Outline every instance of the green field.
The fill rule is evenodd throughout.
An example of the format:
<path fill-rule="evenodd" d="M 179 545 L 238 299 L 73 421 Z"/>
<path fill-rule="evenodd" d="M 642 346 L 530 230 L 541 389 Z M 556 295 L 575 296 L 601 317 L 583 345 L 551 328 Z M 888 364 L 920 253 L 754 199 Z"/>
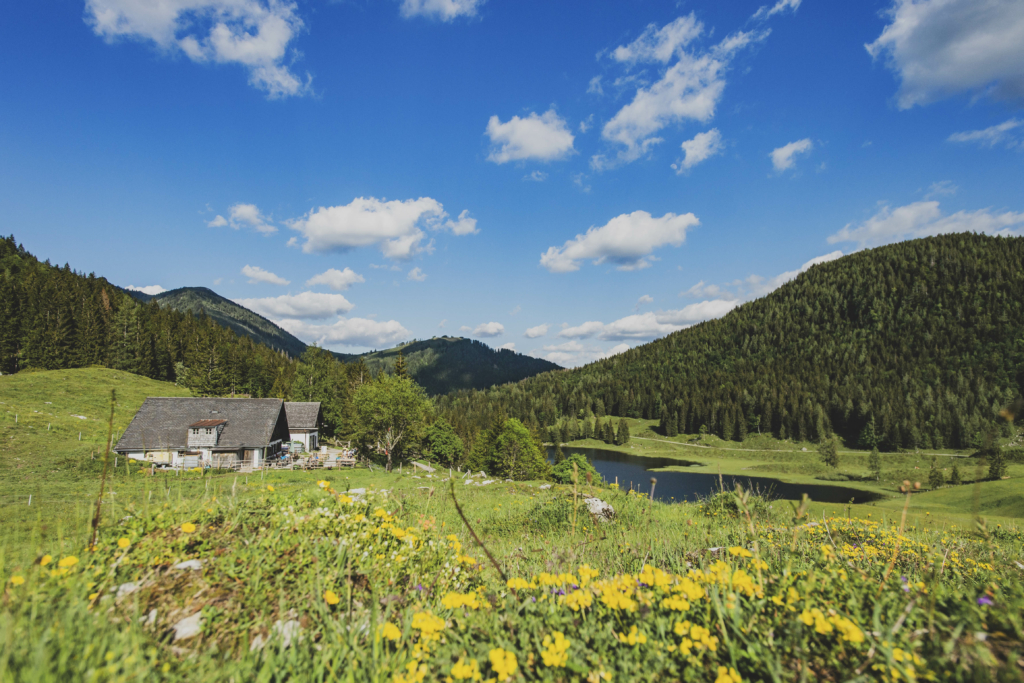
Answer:
<path fill-rule="evenodd" d="M 6 411 L 2 466 L 4 524 L 0 538 L 0 680 L 301 680 L 404 681 L 457 680 L 576 681 L 727 680 L 1019 680 L 1024 642 L 1020 501 L 1014 479 L 893 497 L 870 506 L 813 505 L 797 518 L 789 505 L 750 499 L 742 505 L 730 491 L 698 503 L 663 504 L 604 485 L 547 486 L 543 481 L 475 485 L 445 472 L 382 471 L 272 472 L 257 475 L 143 474 L 121 462 L 110 478 L 96 550 L 88 552 L 89 525 L 100 483 L 97 453 L 106 439 L 110 388 L 119 392 L 113 430 L 123 428 L 146 395 L 174 395 L 175 387 L 113 371 L 88 369 L 0 377 L 0 398 Z M 729 474 L 767 465 L 789 468 L 778 474 L 792 481 L 817 482 L 815 452 L 704 450 L 638 439 L 620 449 L 648 455 L 687 457 Z M 599 521 L 582 502 L 592 494 L 615 508 L 612 521 Z M 203 624 L 196 635 L 174 640 L 182 620 L 199 614 Z M 841 470 L 855 475 L 863 454 L 843 453 Z M 201 571 L 174 570 L 174 564 L 200 560 Z M 974 506 L 987 517 L 979 528 L 970 516 Z"/>

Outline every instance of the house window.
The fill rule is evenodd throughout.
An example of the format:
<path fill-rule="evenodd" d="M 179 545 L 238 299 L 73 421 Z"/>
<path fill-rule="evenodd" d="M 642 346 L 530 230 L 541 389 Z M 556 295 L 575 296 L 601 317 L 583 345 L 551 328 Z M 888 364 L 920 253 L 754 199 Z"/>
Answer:
<path fill-rule="evenodd" d="M 212 430 L 211 428 L 207 428 L 205 431 L 207 435 L 212 434 Z"/>

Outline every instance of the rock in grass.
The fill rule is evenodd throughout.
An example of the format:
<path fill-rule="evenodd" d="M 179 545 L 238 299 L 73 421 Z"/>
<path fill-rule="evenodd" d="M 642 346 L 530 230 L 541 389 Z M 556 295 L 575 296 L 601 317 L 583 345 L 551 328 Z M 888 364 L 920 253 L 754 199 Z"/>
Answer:
<path fill-rule="evenodd" d="M 133 593 L 139 589 L 139 584 L 133 582 L 130 582 L 119 585 L 117 588 L 116 599 L 120 599 Z"/>
<path fill-rule="evenodd" d="M 552 487 L 552 485 L 550 484 L 540 485 L 539 488 L 540 490 L 544 490 L 551 489 Z"/>
<path fill-rule="evenodd" d="M 198 612 L 181 620 L 173 626 L 175 632 L 174 641 L 182 640 L 196 636 L 201 632 L 202 622 L 202 613 Z"/>
<path fill-rule="evenodd" d="M 609 504 L 600 499 L 593 497 L 587 497 L 584 501 L 590 513 L 597 517 L 598 521 L 611 521 L 615 513 L 614 508 Z"/>
<path fill-rule="evenodd" d="M 198 570 L 202 568 L 203 564 L 202 560 L 196 559 L 192 559 L 173 565 L 172 569 L 181 570 Z"/>

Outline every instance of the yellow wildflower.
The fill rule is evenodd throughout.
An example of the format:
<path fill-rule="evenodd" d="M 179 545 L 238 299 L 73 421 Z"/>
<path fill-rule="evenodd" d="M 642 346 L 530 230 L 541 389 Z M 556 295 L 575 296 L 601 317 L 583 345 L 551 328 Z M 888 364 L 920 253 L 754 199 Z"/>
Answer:
<path fill-rule="evenodd" d="M 185 533 L 194 533 L 196 530 L 196 525 L 190 522 L 187 522 L 181 525 L 181 531 Z"/>
<path fill-rule="evenodd" d="M 430 639 L 445 628 L 445 621 L 429 612 L 418 612 L 413 615 L 412 624 L 412 628 L 419 630 L 423 636 Z"/>
<path fill-rule="evenodd" d="M 124 549 L 128 548 L 131 544 L 130 539 L 124 537 L 119 539 L 117 543 L 118 547 Z"/>
<path fill-rule="evenodd" d="M 268 492 L 273 492 L 275 491 L 275 488 L 271 485 L 269 485 L 266 487 Z"/>
<path fill-rule="evenodd" d="M 718 675 L 714 683 L 743 683 L 741 678 L 734 668 L 729 667 L 719 666 L 718 669 Z"/>
<path fill-rule="evenodd" d="M 565 596 L 564 601 L 566 605 L 570 607 L 574 611 L 580 611 L 581 609 L 590 607 L 593 602 L 593 597 L 588 591 L 574 591 Z"/>
<path fill-rule="evenodd" d="M 541 657 L 544 664 L 549 667 L 564 667 L 568 660 L 568 650 L 571 644 L 561 631 L 557 631 L 550 635 L 546 635 L 542 642 L 542 646 Z"/>
<path fill-rule="evenodd" d="M 330 590 L 327 590 L 323 595 L 324 600 L 330 605 L 336 605 L 340 602 L 340 598 L 337 594 Z"/>
<path fill-rule="evenodd" d="M 48 554 L 42 557 L 40 561 L 40 566 L 45 566 L 49 564 L 52 560 L 52 557 Z"/>
<path fill-rule="evenodd" d="M 515 654 L 500 648 L 490 650 L 489 654 L 489 658 L 492 668 L 496 675 L 499 681 L 505 681 L 511 678 L 518 668 L 518 663 Z"/>
<path fill-rule="evenodd" d="M 468 663 L 461 656 L 456 664 L 452 666 L 451 675 L 455 680 L 471 680 L 478 681 L 483 678 L 479 670 L 477 659 L 470 659 Z"/>
<path fill-rule="evenodd" d="M 748 550 L 744 548 L 740 547 L 729 547 L 729 553 L 734 556 L 749 558 L 754 555 Z"/>
<path fill-rule="evenodd" d="M 632 625 L 628 634 L 618 634 L 618 638 L 620 642 L 632 646 L 645 644 L 647 641 L 646 635 L 638 631 L 637 625 Z"/>
<path fill-rule="evenodd" d="M 471 593 L 463 594 L 455 592 L 448 592 L 441 601 L 443 606 L 449 609 L 456 609 L 460 607 L 467 607 L 474 610 L 481 608 L 481 603 L 476 593 Z"/>
<path fill-rule="evenodd" d="M 402 635 L 401 630 L 396 625 L 391 622 L 387 622 L 380 628 L 381 635 L 391 641 L 396 641 L 400 639 Z"/>
<path fill-rule="evenodd" d="M 63 568 L 68 568 L 72 567 L 78 563 L 78 558 L 74 556 L 68 556 L 61 559 L 58 563 L 58 567 Z"/>
<path fill-rule="evenodd" d="M 516 577 L 508 580 L 507 583 L 508 588 L 515 590 L 522 590 L 530 588 L 531 584 L 521 578 Z"/>
<path fill-rule="evenodd" d="M 18 586 L 24 584 L 25 580 L 23 576 L 17 575 L 10 577 L 10 583 L 15 586 Z"/>

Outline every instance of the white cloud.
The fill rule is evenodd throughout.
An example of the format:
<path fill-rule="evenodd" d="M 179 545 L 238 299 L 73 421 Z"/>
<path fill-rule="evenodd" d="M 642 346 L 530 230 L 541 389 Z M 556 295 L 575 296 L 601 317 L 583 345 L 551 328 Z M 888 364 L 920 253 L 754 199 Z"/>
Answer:
<path fill-rule="evenodd" d="M 263 234 L 272 234 L 277 232 L 277 228 L 270 224 L 270 219 L 262 214 L 256 205 L 239 203 L 229 208 L 229 220 L 220 215 L 218 215 L 206 224 L 210 227 L 221 227 L 228 226 L 236 230 L 247 226 Z"/>
<path fill-rule="evenodd" d="M 419 267 L 415 267 L 408 272 L 407 277 L 408 280 L 418 282 L 422 282 L 426 280 L 427 276 Z"/>
<path fill-rule="evenodd" d="M 288 222 L 289 226 L 300 233 L 305 239 L 301 249 L 307 253 L 342 251 L 363 247 L 377 246 L 386 258 L 406 259 L 419 252 L 432 250 L 431 244 L 422 245 L 426 235 L 424 228 L 435 230 L 447 229 L 457 236 L 476 232 L 476 220 L 468 217 L 468 211 L 462 211 L 457 221 L 444 220 L 448 216 L 440 202 L 428 197 L 416 199 L 386 201 L 382 199 L 358 197 L 347 205 L 318 208 L 297 219 Z"/>
<path fill-rule="evenodd" d="M 355 307 L 345 297 L 339 294 L 316 293 L 307 291 L 296 295 L 284 295 L 276 297 L 234 300 L 238 304 L 268 318 L 324 319 L 351 311 Z"/>
<path fill-rule="evenodd" d="M 951 135 L 946 139 L 951 142 L 968 143 L 977 143 L 983 146 L 992 147 L 1005 141 L 1009 148 L 1020 143 L 1012 131 L 1024 124 L 1022 120 L 1012 118 L 1002 123 L 980 130 L 958 132 Z"/>
<path fill-rule="evenodd" d="M 609 349 L 596 345 L 587 346 L 575 341 L 571 341 L 560 344 L 544 346 L 541 350 L 532 351 L 529 355 L 549 361 L 565 367 L 575 367 L 613 356 L 630 349 L 629 345 L 625 343 L 618 344 Z"/>
<path fill-rule="evenodd" d="M 1018 0 L 895 0 L 889 10 L 890 22 L 876 40 L 864 46 L 873 58 L 883 57 L 901 81 L 897 98 L 898 106 L 903 109 L 926 104 L 961 92 L 990 93 L 998 97 L 1017 98 L 1024 96 L 1024 4 Z"/>
<path fill-rule="evenodd" d="M 601 332 L 604 328 L 604 323 L 597 321 L 589 321 L 574 327 L 567 327 L 561 330 L 558 334 L 559 337 L 574 339 L 583 339 L 592 337 Z"/>
<path fill-rule="evenodd" d="M 513 316 L 516 315 L 521 312 L 522 308 L 521 305 L 517 304 L 510 312 L 509 314 Z"/>
<path fill-rule="evenodd" d="M 693 12 L 689 16 L 681 16 L 659 29 L 655 24 L 649 24 L 641 35 L 630 44 L 617 47 L 611 53 L 612 59 L 632 65 L 638 62 L 655 62 L 668 63 L 679 50 L 700 35 L 704 26 L 697 21 Z"/>
<path fill-rule="evenodd" d="M 683 329 L 678 324 L 664 320 L 653 312 L 630 315 L 615 321 L 604 326 L 600 333 L 599 338 L 603 340 L 619 341 L 628 340 L 650 340 Z"/>
<path fill-rule="evenodd" d="M 751 18 L 755 20 L 763 20 L 789 9 L 796 11 L 801 4 L 801 0 L 778 0 L 775 5 L 770 8 L 767 6 L 761 6 Z"/>
<path fill-rule="evenodd" d="M 259 267 L 245 265 L 241 270 L 241 274 L 249 278 L 248 282 L 251 284 L 265 283 L 285 286 L 291 282 L 271 272 L 265 270 Z"/>
<path fill-rule="evenodd" d="M 791 142 L 781 147 L 774 149 L 770 154 L 773 165 L 776 171 L 781 172 L 793 167 L 795 161 L 794 157 L 798 154 L 802 154 L 813 150 L 813 142 L 808 138 L 797 141 Z"/>
<path fill-rule="evenodd" d="M 125 287 L 125 290 L 134 291 L 153 296 L 168 291 L 160 285 L 151 285 L 142 287 L 130 286 Z"/>
<path fill-rule="evenodd" d="M 332 268 L 322 273 L 317 275 L 306 281 L 306 286 L 324 285 L 335 291 L 342 291 L 346 290 L 353 284 L 365 282 L 365 278 L 347 267 L 342 271 Z"/>
<path fill-rule="evenodd" d="M 500 346 L 499 349 L 514 351 L 516 350 L 515 348 L 515 344 L 514 342 L 510 342 Z"/>
<path fill-rule="evenodd" d="M 549 324 L 543 324 L 534 327 L 528 328 L 525 332 L 524 336 L 531 339 L 542 337 L 546 335 L 549 328 Z"/>
<path fill-rule="evenodd" d="M 722 289 L 719 285 L 711 284 L 707 284 L 702 280 L 684 292 L 681 292 L 679 296 L 683 296 L 695 298 L 704 297 L 719 298 L 729 300 L 737 298 L 735 294 Z"/>
<path fill-rule="evenodd" d="M 447 22 L 451 21 L 460 16 L 475 16 L 479 7 L 483 4 L 485 0 L 402 0 L 400 11 L 402 16 L 406 18 L 417 16 L 424 16 Z"/>
<path fill-rule="evenodd" d="M 653 303 L 654 298 L 649 295 L 644 295 L 639 297 L 637 301 L 637 305 L 639 306 L 644 304 Z"/>
<path fill-rule="evenodd" d="M 238 64 L 248 69 L 250 84 L 264 91 L 272 98 L 304 94 L 310 88 L 288 69 L 289 43 L 305 27 L 297 12 L 296 3 L 285 0 L 110 0 L 85 0 L 85 20 L 97 35 L 110 42 L 123 38 L 152 43 L 169 54 L 182 53 L 193 61 Z"/>
<path fill-rule="evenodd" d="M 326 347 L 339 346 L 385 347 L 410 338 L 412 333 L 395 320 L 383 322 L 365 318 L 343 318 L 331 324 L 325 325 L 310 324 L 300 320 L 286 319 L 275 320 L 274 322 L 303 341 Z"/>
<path fill-rule="evenodd" d="M 656 322 L 669 325 L 686 325 L 721 317 L 728 313 L 740 304 L 736 299 L 712 299 L 688 305 L 681 309 L 656 312 Z"/>
<path fill-rule="evenodd" d="M 860 248 L 876 246 L 902 240 L 950 233 L 969 232 L 992 235 L 1020 235 L 1024 230 L 1024 212 L 1017 213 L 1009 211 L 996 214 L 987 209 L 980 209 L 972 212 L 962 211 L 944 216 L 940 210 L 938 201 L 922 201 L 892 209 L 886 204 L 873 216 L 856 227 L 851 223 L 828 238 L 828 243 L 855 242 Z"/>
<path fill-rule="evenodd" d="M 653 85 L 639 87 L 632 101 L 617 112 L 603 127 L 602 136 L 605 140 L 622 146 L 615 160 L 609 160 L 603 155 L 595 155 L 591 160 L 592 167 L 599 170 L 636 160 L 662 140 L 657 134 L 667 126 L 687 120 L 706 122 L 713 117 L 726 85 L 724 75 L 735 53 L 746 46 L 765 39 L 769 31 L 738 32 L 730 35 L 707 51 L 686 52 L 682 48 L 704 30 L 692 13 L 660 29 L 649 26 L 637 41 L 612 51 L 613 57 L 627 64 L 646 61 L 665 64 L 676 59 Z"/>
<path fill-rule="evenodd" d="M 684 158 L 672 166 L 679 174 L 689 170 L 694 166 L 705 160 L 722 152 L 724 148 L 721 135 L 717 127 L 706 132 L 698 134 L 693 138 L 682 143 L 681 148 L 684 153 Z"/>
<path fill-rule="evenodd" d="M 478 325 L 472 332 L 473 335 L 480 337 L 494 337 L 502 335 L 504 332 L 504 327 L 502 324 L 495 322 L 489 322 Z"/>
<path fill-rule="evenodd" d="M 448 321 L 447 319 L 443 319 L 439 324 L 438 327 L 440 328 L 444 328 Z"/>
<path fill-rule="evenodd" d="M 523 179 L 538 182 L 542 182 L 546 180 L 549 174 L 539 170 L 534 170 L 533 172 L 523 177 Z"/>
<path fill-rule="evenodd" d="M 449 230 L 456 236 L 462 236 L 479 232 L 476 226 L 478 221 L 473 218 L 469 217 L 469 210 L 463 210 L 459 215 L 457 221 L 448 220 L 444 223 L 444 227 Z"/>
<path fill-rule="evenodd" d="M 534 112 L 524 118 L 513 116 L 507 123 L 501 123 L 497 115 L 490 117 L 487 127 L 486 133 L 494 147 L 488 157 L 489 161 L 500 164 L 511 161 L 533 159 L 548 161 L 560 159 L 575 151 L 573 147 L 574 138 L 565 121 L 552 109 L 539 116 Z"/>
<path fill-rule="evenodd" d="M 594 114 L 590 114 L 586 119 L 582 120 L 579 124 L 578 129 L 581 134 L 584 134 L 589 131 L 593 124 Z"/>
<path fill-rule="evenodd" d="M 931 199 L 937 196 L 951 195 L 955 195 L 959 189 L 953 182 L 949 180 L 936 182 L 931 184 L 928 192 L 925 196 L 926 199 Z"/>
<path fill-rule="evenodd" d="M 603 76 L 599 75 L 593 77 L 589 82 L 587 92 L 589 94 L 603 95 L 604 93 L 603 88 L 601 82 Z"/>
<path fill-rule="evenodd" d="M 687 230 L 700 223 L 693 213 L 678 215 L 669 212 L 660 218 L 655 218 L 645 211 L 637 211 L 632 213 L 619 215 L 602 227 L 590 227 L 586 233 L 564 243 L 562 247 L 550 247 L 541 257 L 540 264 L 553 273 L 569 272 L 579 270 L 579 260 L 594 260 L 595 266 L 608 261 L 616 264 L 619 270 L 633 270 L 648 267 L 652 259 L 651 252 L 666 245 L 679 246 L 684 242 Z"/>

